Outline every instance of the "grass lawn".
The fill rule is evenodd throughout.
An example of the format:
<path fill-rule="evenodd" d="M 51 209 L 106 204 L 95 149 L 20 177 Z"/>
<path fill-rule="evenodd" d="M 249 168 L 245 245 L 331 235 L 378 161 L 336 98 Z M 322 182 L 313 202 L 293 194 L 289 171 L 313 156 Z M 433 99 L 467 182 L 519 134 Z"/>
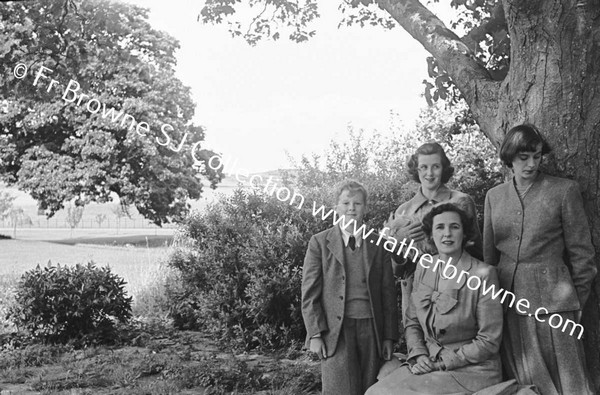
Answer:
<path fill-rule="evenodd" d="M 146 247 L 142 248 L 130 246 L 120 246 L 89 244 L 80 244 L 72 245 L 68 243 L 25 240 L 0 240 L 0 277 L 17 278 L 26 271 L 34 268 L 39 264 L 43 266 L 50 261 L 54 264 L 71 265 L 93 261 L 99 266 L 108 266 L 127 281 L 127 290 L 133 295 L 153 278 L 161 263 L 167 257 L 168 247 Z"/>

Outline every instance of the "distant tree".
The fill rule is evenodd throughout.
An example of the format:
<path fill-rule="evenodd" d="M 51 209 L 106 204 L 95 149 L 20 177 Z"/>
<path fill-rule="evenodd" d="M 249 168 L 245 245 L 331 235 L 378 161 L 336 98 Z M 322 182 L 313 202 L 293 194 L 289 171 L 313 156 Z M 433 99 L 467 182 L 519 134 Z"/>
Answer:
<path fill-rule="evenodd" d="M 95 217 L 95 221 L 98 223 L 99 227 L 99 229 L 102 225 L 102 224 L 107 218 L 106 214 L 97 214 Z"/>
<path fill-rule="evenodd" d="M 0 192 L 0 218 L 5 218 L 10 210 L 13 206 L 13 203 L 16 198 L 9 193 L 7 192 Z"/>
<path fill-rule="evenodd" d="M 72 238 L 73 234 L 73 229 L 78 226 L 82 219 L 83 214 L 84 210 L 84 206 L 75 206 L 69 205 L 67 210 L 67 214 L 66 221 L 70 227 L 71 231 L 70 237 Z"/>
<path fill-rule="evenodd" d="M 213 187 L 220 179 L 220 174 L 201 164 L 211 155 L 199 145 L 204 139 L 204 129 L 191 123 L 195 108 L 190 91 L 175 75 L 177 41 L 166 33 L 153 29 L 148 22 L 148 10 L 133 5 L 103 0 L 41 0 L 33 2 L 7 2 L 0 7 L 0 98 L 0 179 L 31 194 L 48 216 L 63 208 L 65 203 L 76 199 L 77 203 L 110 202 L 114 193 L 123 201 L 136 207 L 140 214 L 159 225 L 182 218 L 189 210 L 188 199 L 199 199 L 202 189 L 201 178 L 208 179 Z"/>
<path fill-rule="evenodd" d="M 13 229 L 13 238 L 16 238 L 17 227 L 26 224 L 32 224 L 31 218 L 24 212 L 23 208 L 19 207 L 14 207 L 14 206 L 9 209 L 7 215 L 10 224 Z"/>
<path fill-rule="evenodd" d="M 116 220 L 117 228 L 117 234 L 119 233 L 121 220 L 123 217 L 127 217 L 131 218 L 131 216 L 127 207 L 128 206 L 122 205 L 124 204 L 119 204 L 114 207 L 111 208 L 111 211 L 114 215 Z"/>

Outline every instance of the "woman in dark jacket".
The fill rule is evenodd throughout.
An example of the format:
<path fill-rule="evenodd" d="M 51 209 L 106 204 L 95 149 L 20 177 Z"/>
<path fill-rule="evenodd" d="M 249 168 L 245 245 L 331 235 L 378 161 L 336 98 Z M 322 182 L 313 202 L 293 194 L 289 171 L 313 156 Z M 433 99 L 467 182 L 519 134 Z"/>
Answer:
<path fill-rule="evenodd" d="M 522 384 L 535 384 L 543 395 L 566 394 L 593 394 L 586 372 L 583 349 L 580 339 L 582 327 L 578 326 L 581 312 L 588 297 L 596 271 L 593 246 L 581 195 L 577 183 L 571 180 L 549 176 L 538 170 L 543 155 L 550 152 L 550 147 L 534 125 L 519 125 L 509 131 L 501 145 L 500 158 L 513 172 L 515 177 L 487 192 L 484 214 L 484 261 L 497 267 L 501 287 L 514 293 L 516 300 L 526 299 L 527 303 L 514 305 L 509 297 L 504 301 L 505 319 L 504 339 L 501 352 L 507 374 Z"/>

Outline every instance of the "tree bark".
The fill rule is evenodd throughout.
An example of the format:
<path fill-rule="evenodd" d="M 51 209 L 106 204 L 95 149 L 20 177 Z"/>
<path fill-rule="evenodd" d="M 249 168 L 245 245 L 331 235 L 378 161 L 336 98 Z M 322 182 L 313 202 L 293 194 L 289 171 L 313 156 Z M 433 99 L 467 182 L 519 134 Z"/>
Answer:
<path fill-rule="evenodd" d="M 523 122 L 534 123 L 544 133 L 554 150 L 548 159 L 548 173 L 577 180 L 581 188 L 597 254 L 597 266 L 600 256 L 600 19 L 600 3 L 596 0 L 502 0 L 504 12 L 511 42 L 510 69 L 503 81 L 493 81 L 485 69 L 476 62 L 470 49 L 433 14 L 416 0 L 377 0 L 378 5 L 387 11 L 402 27 L 425 47 L 448 73 L 464 96 L 483 132 L 498 146 L 508 129 Z M 600 281 L 596 281 L 592 295 L 584 311 L 585 345 L 588 366 L 597 392 L 600 392 L 600 320 L 599 309 Z"/>

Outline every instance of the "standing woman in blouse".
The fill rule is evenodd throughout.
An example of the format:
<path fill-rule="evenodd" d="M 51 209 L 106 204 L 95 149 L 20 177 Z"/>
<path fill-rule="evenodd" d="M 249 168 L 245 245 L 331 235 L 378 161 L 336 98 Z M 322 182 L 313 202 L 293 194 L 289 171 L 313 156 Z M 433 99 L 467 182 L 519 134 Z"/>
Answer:
<path fill-rule="evenodd" d="M 539 171 L 542 156 L 552 150 L 535 126 L 525 124 L 514 127 L 507 133 L 500 149 L 500 159 L 512 170 L 514 177 L 505 183 L 491 189 L 486 196 L 484 216 L 484 262 L 498 267 L 500 286 L 516 295 L 516 300 L 525 299 L 530 303 L 512 306 L 508 297 L 505 302 L 504 338 L 501 354 L 509 378 L 515 378 L 521 384 L 535 384 L 543 395 L 566 394 L 593 394 L 586 370 L 582 345 L 579 339 L 582 327 L 573 331 L 590 292 L 592 282 L 596 274 L 593 245 L 580 191 L 575 181 L 547 175 Z M 567 323 L 571 324 L 553 329 L 549 324 Z"/>
<path fill-rule="evenodd" d="M 445 185 L 454 174 L 454 169 L 443 148 L 440 144 L 434 142 L 422 144 L 409 159 L 407 164 L 408 174 L 411 178 L 420 184 L 420 188 L 412 199 L 399 206 L 386 225 L 392 230 L 391 235 L 398 240 L 406 239 L 408 244 L 412 240 L 416 243 L 421 253 L 435 254 L 437 252 L 434 244 L 427 240 L 422 229 L 422 221 L 424 217 L 437 203 L 455 203 L 467 214 L 469 221 L 467 225 L 467 230 L 471 238 L 468 242 L 466 249 L 472 256 L 478 259 L 483 259 L 481 230 L 478 225 L 476 208 L 473 199 L 468 195 L 459 191 L 450 189 Z M 396 254 L 392 254 L 395 262 L 394 267 L 394 273 L 400 280 L 402 295 L 402 315 L 405 316 L 412 288 L 413 275 L 416 265 L 411 258 L 405 259 Z"/>

